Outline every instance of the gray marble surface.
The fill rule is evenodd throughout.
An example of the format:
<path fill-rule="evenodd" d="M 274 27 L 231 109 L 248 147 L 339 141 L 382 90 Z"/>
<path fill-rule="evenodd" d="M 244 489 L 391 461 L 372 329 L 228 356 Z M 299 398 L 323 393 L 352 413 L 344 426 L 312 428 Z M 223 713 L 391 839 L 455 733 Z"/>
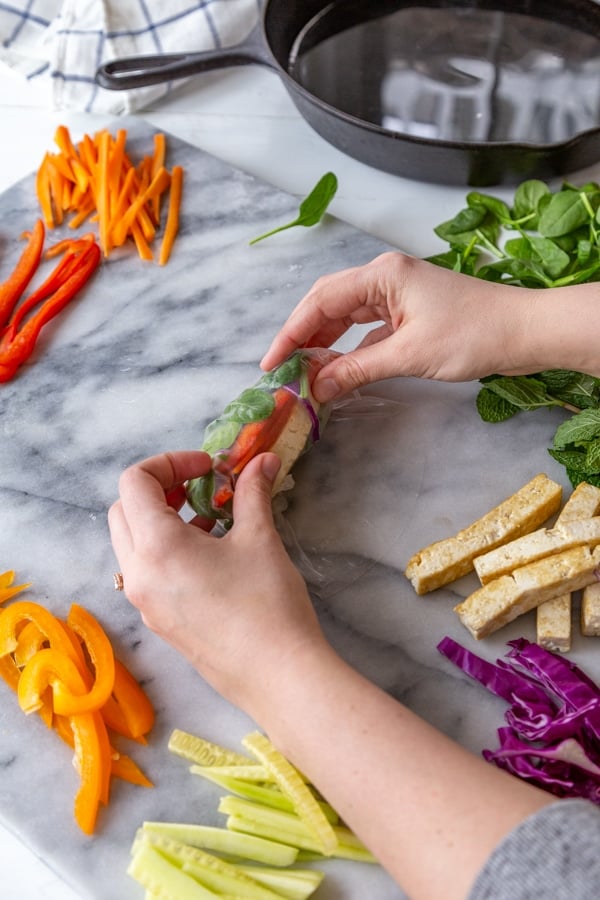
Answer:
<path fill-rule="evenodd" d="M 147 747 L 123 744 L 157 784 L 151 791 L 115 782 L 111 804 L 102 812 L 96 837 L 84 838 L 71 817 L 77 783 L 68 749 L 36 719 L 25 719 L 8 688 L 0 689 L 0 819 L 85 898 L 123 900 L 144 895 L 125 872 L 134 831 L 145 818 L 220 824 L 217 789 L 192 778 L 185 763 L 167 752 L 168 737 L 175 726 L 234 747 L 255 724 L 219 697 L 171 649 L 142 627 L 137 613 L 111 586 L 115 564 L 105 520 L 122 470 L 133 461 L 163 450 L 198 446 L 206 423 L 259 375 L 258 362 L 272 335 L 316 277 L 326 272 L 365 262 L 385 248 L 381 242 L 329 216 L 314 229 L 292 229 L 251 248 L 248 239 L 294 216 L 298 200 L 172 137 L 169 163 L 180 162 L 186 171 L 181 234 L 167 268 L 141 262 L 130 252 L 106 261 L 85 294 L 44 331 L 35 357 L 13 382 L 0 386 L 0 570 L 16 568 L 19 579 L 34 582 L 28 596 L 62 615 L 75 600 L 100 617 L 122 658 L 143 681 L 157 709 L 157 723 Z M 452 613 L 453 604 L 475 586 L 471 576 L 430 596 L 417 598 L 402 571 L 415 550 L 466 525 L 542 470 L 568 487 L 562 472 L 546 452 L 561 413 L 546 410 L 495 426 L 481 424 L 473 404 L 477 385 L 445 385 L 405 379 L 372 386 L 369 400 L 333 419 L 320 443 L 299 464 L 285 519 L 319 577 L 313 597 L 327 635 L 345 658 L 391 693 L 475 752 L 493 745 L 505 705 L 460 675 L 435 649 L 446 633 L 491 659 L 503 654 L 506 639 L 534 635 L 533 616 L 525 617 L 477 646 Z M 378 867 L 328 861 L 322 866 L 328 875 L 318 895 L 325 900 L 391 900 L 403 894 Z M 37 213 L 31 176 L 0 196 L 0 258 L 14 255 L 13 236 L 30 227 Z M 572 655 L 593 677 L 600 678 L 597 642 L 576 636 Z M 141 153 L 151 146 L 152 133 L 148 126 L 133 120 L 128 126 Z M 385 815 L 406 817 L 408 827 L 412 810 L 384 810 Z M 355 343 L 354 333 L 340 347 Z"/>

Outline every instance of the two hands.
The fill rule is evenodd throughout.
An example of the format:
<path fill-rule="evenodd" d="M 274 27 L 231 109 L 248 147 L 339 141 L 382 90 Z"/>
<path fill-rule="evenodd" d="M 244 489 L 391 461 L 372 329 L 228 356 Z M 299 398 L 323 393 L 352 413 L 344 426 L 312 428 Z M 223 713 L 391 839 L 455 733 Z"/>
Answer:
<path fill-rule="evenodd" d="M 500 840 L 524 818 L 552 801 L 549 795 L 470 755 L 349 667 L 325 640 L 303 581 L 290 560 L 274 527 L 271 509 L 271 487 L 278 468 L 278 458 L 268 453 L 251 460 L 239 477 L 234 498 L 234 525 L 223 538 L 209 534 L 212 523 L 197 518 L 186 524 L 179 513 L 185 499 L 184 482 L 210 471 L 210 457 L 201 452 L 178 452 L 153 457 L 127 469 L 120 478 L 120 498 L 108 512 L 111 535 L 129 601 L 140 610 L 144 623 L 179 651 L 217 691 L 252 717 L 300 770 L 304 771 L 411 897 L 464 898 L 482 866 Z M 561 352 L 572 347 L 573 309 L 556 324 L 539 333 L 539 292 L 481 282 L 399 254 L 386 254 L 368 265 L 320 279 L 295 310 L 263 358 L 263 368 L 272 369 L 299 346 L 330 346 L 355 323 L 376 325 L 355 351 L 339 356 L 323 368 L 311 386 L 318 400 L 332 399 L 370 382 L 399 375 L 462 381 L 493 373 L 516 374 L 563 366 Z M 588 314 L 596 302 L 589 285 L 570 297 Z M 595 334 L 587 314 L 576 330 Z M 405 829 L 402 809 L 410 809 L 411 829 Z M 356 794 L 356 783 L 369 786 Z M 345 756 L 340 768 L 339 747 Z"/>

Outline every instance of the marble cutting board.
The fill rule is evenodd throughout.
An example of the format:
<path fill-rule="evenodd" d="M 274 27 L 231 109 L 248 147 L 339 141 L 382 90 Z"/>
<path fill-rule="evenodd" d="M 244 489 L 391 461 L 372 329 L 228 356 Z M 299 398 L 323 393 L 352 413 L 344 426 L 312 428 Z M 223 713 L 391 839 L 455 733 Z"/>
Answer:
<path fill-rule="evenodd" d="M 173 728 L 181 728 L 235 748 L 254 723 L 215 694 L 178 655 L 142 626 L 137 613 L 111 586 L 115 565 L 106 522 L 107 509 L 116 496 L 119 474 L 129 463 L 163 450 L 198 446 L 206 423 L 260 374 L 257 363 L 274 333 L 312 283 L 323 273 L 366 262 L 387 248 L 381 242 L 329 216 L 315 229 L 291 229 L 251 248 L 249 239 L 295 216 L 298 200 L 170 136 L 168 164 L 181 163 L 186 171 L 180 236 L 168 267 L 139 261 L 133 252 L 109 258 L 83 296 L 44 331 L 37 354 L 12 382 L 0 386 L 0 570 L 16 568 L 19 579 L 33 582 L 29 597 L 64 615 L 73 601 L 86 606 L 102 620 L 118 653 L 145 685 L 157 709 L 157 724 L 147 747 L 121 743 L 156 783 L 151 791 L 115 782 L 111 804 L 102 812 L 94 839 L 83 837 L 71 817 L 77 783 L 69 750 L 36 719 L 23 717 L 10 690 L 0 687 L 0 819 L 85 898 L 123 900 L 143 897 L 143 890 L 125 874 L 134 830 L 146 819 L 223 824 L 216 810 L 220 790 L 191 776 L 184 761 L 168 753 L 167 740 Z M 298 560 L 312 581 L 315 604 L 327 635 L 344 657 L 387 690 L 475 752 L 493 744 L 505 705 L 465 678 L 436 653 L 436 645 L 445 633 L 473 647 L 451 608 L 475 586 L 468 578 L 427 598 L 416 598 L 402 570 L 413 551 L 464 526 L 542 470 L 568 487 L 562 471 L 545 452 L 561 414 L 544 410 L 497 427 L 482 424 L 474 407 L 477 385 L 444 385 L 404 379 L 373 386 L 367 399 L 336 412 L 321 443 L 299 464 L 284 521 L 304 555 Z M 404 895 L 378 867 L 328 861 L 321 866 L 328 874 L 317 895 L 324 900 L 393 900 Z M 31 226 L 37 214 L 33 175 L 0 196 L 0 278 L 15 253 L 14 236 Z M 522 634 L 533 638 L 533 616 L 528 616 L 474 649 L 491 660 L 503 653 L 506 640 Z M 576 636 L 572 655 L 593 677 L 600 678 L 599 643 Z M 129 129 L 132 154 L 150 152 L 153 130 L 137 119 L 115 124 Z M 409 828 L 411 810 L 382 810 L 382 815 L 405 816 Z M 350 347 L 359 338 L 353 333 L 339 347 Z"/>

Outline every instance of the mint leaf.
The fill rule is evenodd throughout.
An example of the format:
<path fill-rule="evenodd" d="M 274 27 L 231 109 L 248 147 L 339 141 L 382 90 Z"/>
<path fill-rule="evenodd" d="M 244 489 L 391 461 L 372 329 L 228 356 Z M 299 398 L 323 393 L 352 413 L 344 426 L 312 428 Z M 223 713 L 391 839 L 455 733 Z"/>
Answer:
<path fill-rule="evenodd" d="M 572 417 L 558 427 L 554 437 L 553 446 L 555 450 L 563 450 L 567 448 L 569 444 L 578 444 L 592 440 L 600 435 L 600 408 L 590 408 L 583 411 Z"/>
<path fill-rule="evenodd" d="M 296 226 L 310 227 L 320 222 L 337 190 L 338 180 L 334 173 L 328 172 L 321 178 L 307 197 L 301 202 L 297 218 L 286 224 L 275 228 L 251 240 L 250 245 L 254 244 L 277 233 Z"/>
<path fill-rule="evenodd" d="M 479 392 L 476 399 L 476 404 L 478 412 L 483 421 L 491 423 L 498 423 L 506 420 L 510 418 L 520 411 L 519 408 L 510 403 L 506 400 L 485 387 L 483 387 Z"/>
<path fill-rule="evenodd" d="M 541 407 L 558 405 L 557 401 L 547 393 L 543 382 L 530 376 L 501 376 L 485 382 L 487 389 L 493 392 L 521 410 L 531 410 Z"/>

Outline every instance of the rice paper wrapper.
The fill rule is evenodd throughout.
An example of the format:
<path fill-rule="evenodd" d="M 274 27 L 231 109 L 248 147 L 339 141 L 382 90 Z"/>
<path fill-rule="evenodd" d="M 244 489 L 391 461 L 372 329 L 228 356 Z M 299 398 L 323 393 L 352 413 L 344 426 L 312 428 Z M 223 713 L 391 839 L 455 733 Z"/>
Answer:
<path fill-rule="evenodd" d="M 319 440 L 329 416 L 330 408 L 326 405 L 319 405 L 312 395 L 311 385 L 318 371 L 335 355 L 332 351 L 315 348 L 297 351 L 279 366 L 264 375 L 251 387 L 245 390 L 224 409 L 221 415 L 206 427 L 201 448 L 212 457 L 212 470 L 206 475 L 189 481 L 186 487 L 187 499 L 194 512 L 203 517 L 230 523 L 233 517 L 233 497 L 238 477 L 249 461 L 261 452 L 275 452 L 283 462 L 273 489 L 273 495 L 292 485 L 289 473 L 293 463 Z"/>

